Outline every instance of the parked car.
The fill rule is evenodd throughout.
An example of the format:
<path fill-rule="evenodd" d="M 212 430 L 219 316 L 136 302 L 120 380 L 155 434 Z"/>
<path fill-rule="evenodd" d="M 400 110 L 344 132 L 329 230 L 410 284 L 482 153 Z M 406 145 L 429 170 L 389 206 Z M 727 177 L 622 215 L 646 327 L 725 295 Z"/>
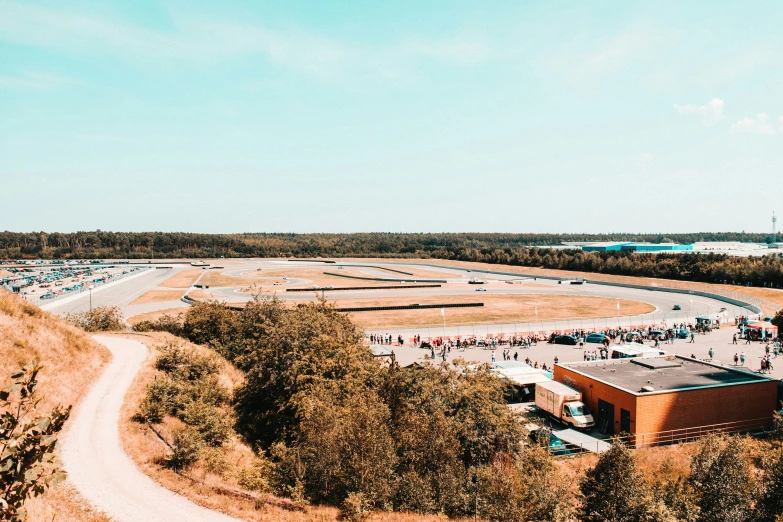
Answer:
<path fill-rule="evenodd" d="M 665 333 L 664 331 L 656 330 L 652 330 L 650 333 L 650 339 L 654 340 L 656 339 L 660 340 L 664 338 L 665 337 Z"/>
<path fill-rule="evenodd" d="M 585 342 L 590 343 L 603 343 L 606 337 L 604 334 L 600 333 L 591 333 L 585 338 Z"/>
<path fill-rule="evenodd" d="M 578 344 L 578 340 L 574 336 L 568 335 L 559 335 L 554 338 L 554 344 L 569 345 L 573 346 Z"/>
<path fill-rule="evenodd" d="M 572 455 L 573 453 L 563 442 L 563 441 L 549 431 L 544 429 L 530 430 L 529 437 L 534 443 L 543 445 L 546 444 L 550 452 L 554 456 L 559 456 Z"/>
<path fill-rule="evenodd" d="M 679 311 L 681 310 L 681 306 L 678 304 L 677 304 L 673 306 L 673 310 L 675 311 Z"/>

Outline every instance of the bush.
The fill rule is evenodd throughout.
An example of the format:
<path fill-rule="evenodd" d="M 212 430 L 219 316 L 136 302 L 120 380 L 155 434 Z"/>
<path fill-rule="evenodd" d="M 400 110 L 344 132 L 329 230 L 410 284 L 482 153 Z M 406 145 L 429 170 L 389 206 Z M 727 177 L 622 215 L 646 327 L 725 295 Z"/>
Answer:
<path fill-rule="evenodd" d="M 194 429 L 190 427 L 186 427 L 176 431 L 174 435 L 174 441 L 172 445 L 172 454 L 168 460 L 168 465 L 175 470 L 184 470 L 198 460 L 199 456 L 204 444 L 198 432 Z"/>
<path fill-rule="evenodd" d="M 66 315 L 65 320 L 81 328 L 87 332 L 116 331 L 125 329 L 126 325 L 119 307 L 108 307 L 104 306 L 91 309 L 93 310 L 77 313 L 70 313 Z"/>
<path fill-rule="evenodd" d="M 371 504 L 365 496 L 361 493 L 352 493 L 354 492 L 348 494 L 343 503 L 341 514 L 342 520 L 349 522 L 363 522 L 369 519 L 372 513 L 372 508 Z"/>
<path fill-rule="evenodd" d="M 65 478 L 65 472 L 61 470 L 54 457 L 54 453 L 58 435 L 69 416 L 71 408 L 55 407 L 49 415 L 26 419 L 27 416 L 34 413 L 38 399 L 36 391 L 38 373 L 41 367 L 34 362 L 11 374 L 12 385 L 0 391 L 0 520 L 16 522 L 24 520 L 26 516 L 24 505 L 28 499 L 39 495 Z"/>
<path fill-rule="evenodd" d="M 152 321 L 144 320 L 139 322 L 133 326 L 133 330 L 137 332 L 145 332 L 156 331 L 167 332 L 176 336 L 183 336 L 183 320 L 181 315 L 175 316 L 165 314 Z"/>
<path fill-rule="evenodd" d="M 225 417 L 220 409 L 212 405 L 209 405 L 201 401 L 196 401 L 188 403 L 184 408 L 181 416 L 181 420 L 196 430 L 204 443 L 210 446 L 221 446 L 230 439 L 233 433 L 231 422 Z"/>

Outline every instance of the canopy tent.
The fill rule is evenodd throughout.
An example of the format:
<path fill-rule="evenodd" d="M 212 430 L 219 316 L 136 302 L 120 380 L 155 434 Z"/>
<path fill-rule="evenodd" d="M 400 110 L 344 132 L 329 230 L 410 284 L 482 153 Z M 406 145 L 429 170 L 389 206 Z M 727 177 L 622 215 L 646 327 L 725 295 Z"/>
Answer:
<path fill-rule="evenodd" d="M 777 336 L 778 332 L 778 327 L 768 322 L 759 321 L 752 323 L 746 325 L 745 328 L 749 330 L 762 331 L 766 332 L 769 336 Z"/>

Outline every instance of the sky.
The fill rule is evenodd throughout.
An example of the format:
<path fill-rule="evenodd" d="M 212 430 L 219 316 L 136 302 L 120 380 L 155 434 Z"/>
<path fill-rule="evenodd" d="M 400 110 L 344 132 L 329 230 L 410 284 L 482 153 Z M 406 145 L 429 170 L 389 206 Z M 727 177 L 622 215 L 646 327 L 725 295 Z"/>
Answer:
<path fill-rule="evenodd" d="M 773 211 L 783 215 L 783 6 L 779 1 L 710 2 L 408 1 L 100 1 L 0 0 L 0 230 L 68 232 L 80 230 L 226 232 L 616 232 L 769 231 Z"/>

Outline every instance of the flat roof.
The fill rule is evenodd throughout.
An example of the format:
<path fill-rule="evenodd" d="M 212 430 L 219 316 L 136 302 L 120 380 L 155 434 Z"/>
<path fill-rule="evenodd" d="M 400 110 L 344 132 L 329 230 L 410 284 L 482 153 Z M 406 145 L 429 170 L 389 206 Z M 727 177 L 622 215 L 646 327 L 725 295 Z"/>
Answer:
<path fill-rule="evenodd" d="M 739 368 L 727 367 L 682 356 L 668 356 L 657 358 L 621 359 L 568 363 L 559 363 L 555 365 L 575 372 L 597 381 L 636 395 L 644 395 L 705 388 L 774 381 L 774 379 Z M 642 391 L 642 387 L 652 387 L 654 391 Z"/>

